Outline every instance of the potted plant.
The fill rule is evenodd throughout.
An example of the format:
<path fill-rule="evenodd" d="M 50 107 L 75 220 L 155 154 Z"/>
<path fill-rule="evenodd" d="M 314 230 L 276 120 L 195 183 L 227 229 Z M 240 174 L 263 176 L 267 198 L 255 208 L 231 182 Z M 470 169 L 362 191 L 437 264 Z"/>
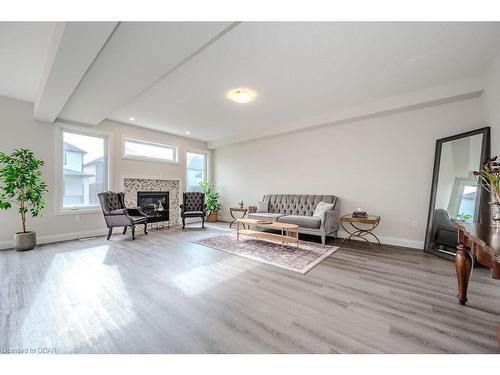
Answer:
<path fill-rule="evenodd" d="M 207 217 L 208 222 L 217 222 L 217 212 L 220 210 L 221 206 L 219 202 L 220 196 L 219 192 L 215 192 L 213 186 L 207 182 L 204 181 L 199 183 L 199 185 L 202 189 L 205 194 L 205 202 L 208 214 Z"/>
<path fill-rule="evenodd" d="M 492 218 L 494 221 L 496 227 L 499 227 L 500 219 L 500 164 L 497 160 L 498 156 L 494 156 L 496 157 L 486 159 L 486 161 L 484 162 L 480 171 L 475 171 L 474 174 L 483 188 L 491 194 L 492 201 L 490 202 Z"/>
<path fill-rule="evenodd" d="M 32 151 L 25 149 L 19 149 L 8 155 L 0 151 L 0 209 L 7 209 L 11 207 L 12 203 L 17 204 L 19 213 L 21 217 L 22 231 L 14 234 L 14 248 L 20 251 L 33 249 L 36 245 L 36 232 L 26 230 L 26 217 L 28 213 L 33 217 L 39 216 L 45 205 L 44 193 L 48 191 L 46 183 L 41 179 L 41 168 L 45 163 L 41 160 L 36 159 Z"/>

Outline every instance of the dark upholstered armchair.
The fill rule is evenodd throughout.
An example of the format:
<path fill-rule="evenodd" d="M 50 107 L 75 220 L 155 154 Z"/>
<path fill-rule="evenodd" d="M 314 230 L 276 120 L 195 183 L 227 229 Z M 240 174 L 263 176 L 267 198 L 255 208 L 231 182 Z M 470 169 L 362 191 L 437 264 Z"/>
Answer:
<path fill-rule="evenodd" d="M 455 249 L 458 244 L 458 230 L 454 224 L 454 219 L 450 218 L 450 217 L 447 211 L 443 209 L 435 209 L 434 216 L 432 232 L 432 248 L 435 248 L 440 245 Z"/>
<path fill-rule="evenodd" d="M 114 227 L 124 227 L 123 234 L 126 234 L 127 227 L 131 227 L 132 235 L 132 239 L 135 240 L 135 226 L 139 224 L 144 224 L 144 233 L 147 234 L 147 217 L 142 212 L 140 208 L 125 208 L 124 201 L 124 193 L 116 193 L 109 191 L 98 194 L 99 199 L 104 216 L 105 221 L 108 228 L 108 233 L 107 240 L 110 239 Z"/>
<path fill-rule="evenodd" d="M 185 229 L 185 218 L 189 218 L 200 217 L 202 220 L 202 226 L 204 229 L 204 223 L 206 214 L 205 195 L 204 193 L 196 192 L 183 192 L 183 204 L 180 205 L 181 211 L 182 222 L 183 224 L 182 228 Z"/>

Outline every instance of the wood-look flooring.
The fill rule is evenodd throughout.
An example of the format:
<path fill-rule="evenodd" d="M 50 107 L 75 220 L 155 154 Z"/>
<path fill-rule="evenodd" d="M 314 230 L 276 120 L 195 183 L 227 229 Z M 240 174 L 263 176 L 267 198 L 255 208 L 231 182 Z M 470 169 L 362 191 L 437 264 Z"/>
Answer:
<path fill-rule="evenodd" d="M 174 228 L 151 232 L 147 237 L 138 233 L 136 241 L 120 234 L 113 235 L 111 241 L 101 237 L 84 241 L 71 241 L 41 246 L 30 252 L 0 251 L 0 353 L 26 348 L 33 351 L 54 350 L 58 353 L 498 353 L 495 328 L 500 320 L 500 282 L 491 279 L 487 269 L 475 269 L 470 283 L 468 306 L 460 306 L 456 300 L 456 283 L 453 263 L 421 252 L 396 248 L 344 247 L 305 275 L 292 272 L 192 243 L 195 239 L 222 233 L 216 225 L 201 231 L 192 226 L 184 231 Z"/>

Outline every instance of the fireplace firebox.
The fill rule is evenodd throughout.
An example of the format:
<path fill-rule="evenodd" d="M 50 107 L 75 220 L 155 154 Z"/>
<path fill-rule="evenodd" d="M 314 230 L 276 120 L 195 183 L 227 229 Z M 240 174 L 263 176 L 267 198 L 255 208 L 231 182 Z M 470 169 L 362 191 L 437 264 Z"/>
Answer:
<path fill-rule="evenodd" d="M 143 212 L 146 214 L 148 223 L 165 222 L 169 221 L 169 191 L 137 191 L 137 206 L 141 207 Z"/>

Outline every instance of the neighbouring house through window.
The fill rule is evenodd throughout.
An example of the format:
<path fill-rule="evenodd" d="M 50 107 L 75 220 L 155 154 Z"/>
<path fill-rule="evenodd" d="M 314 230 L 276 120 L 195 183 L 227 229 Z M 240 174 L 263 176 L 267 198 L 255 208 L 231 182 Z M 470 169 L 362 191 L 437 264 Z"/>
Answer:
<path fill-rule="evenodd" d="M 62 162 L 60 174 L 61 178 L 60 199 L 60 206 L 63 210 L 67 209 L 94 208 L 99 206 L 98 193 L 108 190 L 107 166 L 108 164 L 107 145 L 108 141 L 107 136 L 103 135 L 85 134 L 84 132 L 69 130 L 61 128 L 62 154 Z"/>
<path fill-rule="evenodd" d="M 202 191 L 199 185 L 199 183 L 207 179 L 207 159 L 206 154 L 202 153 L 187 152 L 186 164 L 187 168 L 187 180 L 186 178 L 187 191 Z"/>

